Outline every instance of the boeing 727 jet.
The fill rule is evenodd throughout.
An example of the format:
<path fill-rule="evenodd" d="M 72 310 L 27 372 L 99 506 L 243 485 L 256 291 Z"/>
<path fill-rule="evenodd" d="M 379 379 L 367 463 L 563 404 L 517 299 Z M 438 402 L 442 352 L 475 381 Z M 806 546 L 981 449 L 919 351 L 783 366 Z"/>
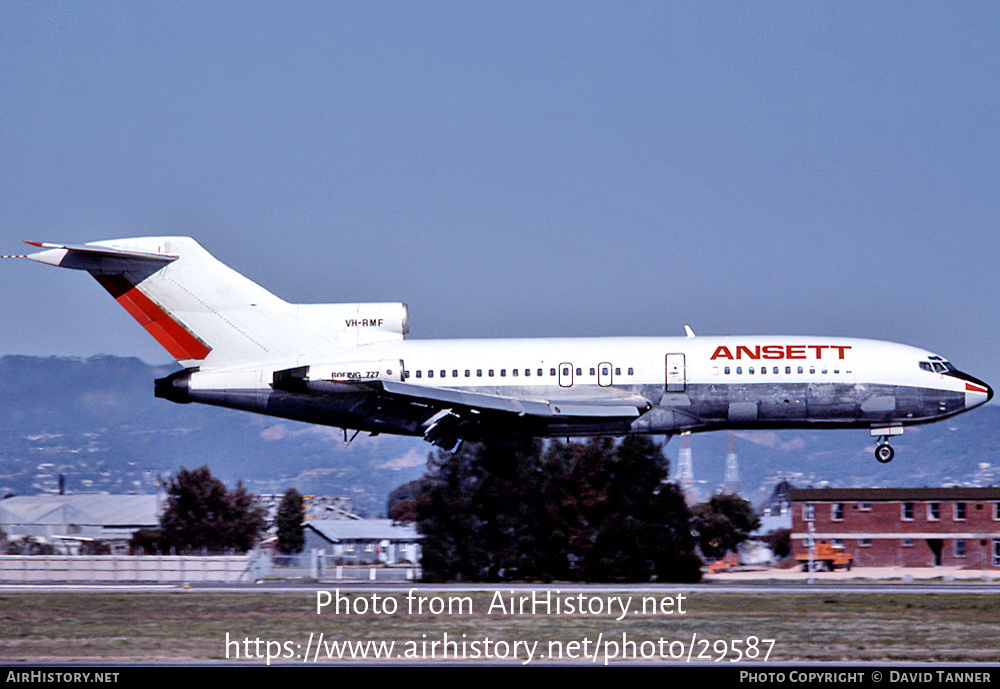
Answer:
<path fill-rule="evenodd" d="M 289 304 L 216 260 L 190 237 L 148 237 L 102 241 L 78 245 L 29 242 L 42 250 L 26 257 L 50 265 L 88 271 L 184 368 L 155 382 L 155 395 L 179 403 L 204 403 L 341 428 L 367 432 L 416 436 L 451 452 L 465 440 L 485 441 L 497 452 L 494 468 L 509 466 L 516 449 L 533 438 L 694 432 L 727 429 L 861 428 L 877 438 L 875 457 L 881 462 L 892 461 L 889 437 L 902 433 L 905 426 L 943 419 L 986 403 L 994 393 L 986 383 L 960 371 L 942 356 L 914 347 L 876 340 L 791 336 L 696 337 L 686 326 L 687 337 L 448 340 L 405 340 L 409 329 L 407 305 L 401 303 Z"/>

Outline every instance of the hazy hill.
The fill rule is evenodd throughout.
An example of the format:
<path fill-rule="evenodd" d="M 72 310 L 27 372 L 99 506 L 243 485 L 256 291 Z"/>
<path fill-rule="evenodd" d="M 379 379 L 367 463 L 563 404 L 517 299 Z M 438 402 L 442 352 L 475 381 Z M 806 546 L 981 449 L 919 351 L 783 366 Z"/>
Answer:
<path fill-rule="evenodd" d="M 153 398 L 153 381 L 174 369 L 150 366 L 137 359 L 104 356 L 85 359 L 8 356 L 0 360 L 0 493 L 28 494 L 56 488 L 59 473 L 65 474 L 67 491 L 153 492 L 157 477 L 205 464 L 230 485 L 240 478 L 256 493 L 281 492 L 292 485 L 304 493 L 353 497 L 356 509 L 373 516 L 383 513 L 387 494 L 398 485 L 421 476 L 430 446 L 419 440 L 386 436 L 369 438 L 362 434 L 346 449 L 341 431 L 246 413 L 198 405 L 180 405 Z M 743 494 L 758 503 L 782 477 L 797 485 L 870 486 L 1000 485 L 1000 406 L 990 405 L 943 422 L 909 429 L 893 441 L 897 456 L 890 465 L 881 465 L 871 456 L 874 444 L 867 431 L 738 432 L 735 439 Z M 696 480 L 705 496 L 722 484 L 728 433 L 691 435 Z M 665 450 L 674 467 L 681 441 L 674 437 Z"/>
<path fill-rule="evenodd" d="M 384 511 L 386 496 L 395 486 L 421 476 L 428 448 L 419 440 L 388 437 L 367 438 L 363 433 L 345 449 L 342 431 L 202 405 L 180 405 L 153 397 L 153 381 L 175 369 L 150 366 L 137 359 L 104 356 L 85 359 L 6 356 L 0 362 L 0 493 L 28 494 L 56 488 L 60 472 L 66 477 L 66 491 L 155 492 L 157 476 L 167 476 L 182 466 L 193 468 L 206 463 L 215 474 L 231 485 L 241 478 L 255 493 L 282 492 L 292 485 L 304 493 L 351 497 L 358 511 L 375 516 Z"/>

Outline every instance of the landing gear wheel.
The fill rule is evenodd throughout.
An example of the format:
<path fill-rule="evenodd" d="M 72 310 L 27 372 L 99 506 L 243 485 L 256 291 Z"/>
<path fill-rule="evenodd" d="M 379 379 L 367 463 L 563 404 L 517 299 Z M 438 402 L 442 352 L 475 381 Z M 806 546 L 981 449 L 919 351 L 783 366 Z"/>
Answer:
<path fill-rule="evenodd" d="M 891 462 L 894 456 L 894 451 L 891 446 L 886 443 L 882 443 L 877 446 L 875 450 L 875 457 L 877 461 L 884 464 Z"/>

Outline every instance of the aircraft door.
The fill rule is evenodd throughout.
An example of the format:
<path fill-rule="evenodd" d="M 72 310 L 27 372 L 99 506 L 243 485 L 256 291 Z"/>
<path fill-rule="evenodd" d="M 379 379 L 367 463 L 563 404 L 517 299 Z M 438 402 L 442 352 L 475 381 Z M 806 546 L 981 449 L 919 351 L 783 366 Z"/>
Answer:
<path fill-rule="evenodd" d="M 598 380 L 599 386 L 606 387 L 611 386 L 613 382 L 613 372 L 612 365 L 607 362 L 603 362 L 598 365 Z"/>
<path fill-rule="evenodd" d="M 568 363 L 561 363 L 559 366 L 559 385 L 562 387 L 571 387 L 573 384 L 573 371 L 572 364 Z"/>
<path fill-rule="evenodd" d="M 686 374 L 685 355 L 681 353 L 666 354 L 666 392 L 684 392 L 686 385 Z"/>

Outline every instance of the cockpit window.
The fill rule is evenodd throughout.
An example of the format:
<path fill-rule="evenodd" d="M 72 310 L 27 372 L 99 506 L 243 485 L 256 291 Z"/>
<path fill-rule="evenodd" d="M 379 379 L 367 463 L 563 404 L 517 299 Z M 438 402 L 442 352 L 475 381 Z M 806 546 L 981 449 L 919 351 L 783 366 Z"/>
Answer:
<path fill-rule="evenodd" d="M 919 362 L 919 366 L 923 370 L 931 372 L 944 373 L 952 372 L 957 370 L 951 363 L 942 359 L 941 357 L 932 356 L 928 357 L 932 361 L 927 361 Z"/>

